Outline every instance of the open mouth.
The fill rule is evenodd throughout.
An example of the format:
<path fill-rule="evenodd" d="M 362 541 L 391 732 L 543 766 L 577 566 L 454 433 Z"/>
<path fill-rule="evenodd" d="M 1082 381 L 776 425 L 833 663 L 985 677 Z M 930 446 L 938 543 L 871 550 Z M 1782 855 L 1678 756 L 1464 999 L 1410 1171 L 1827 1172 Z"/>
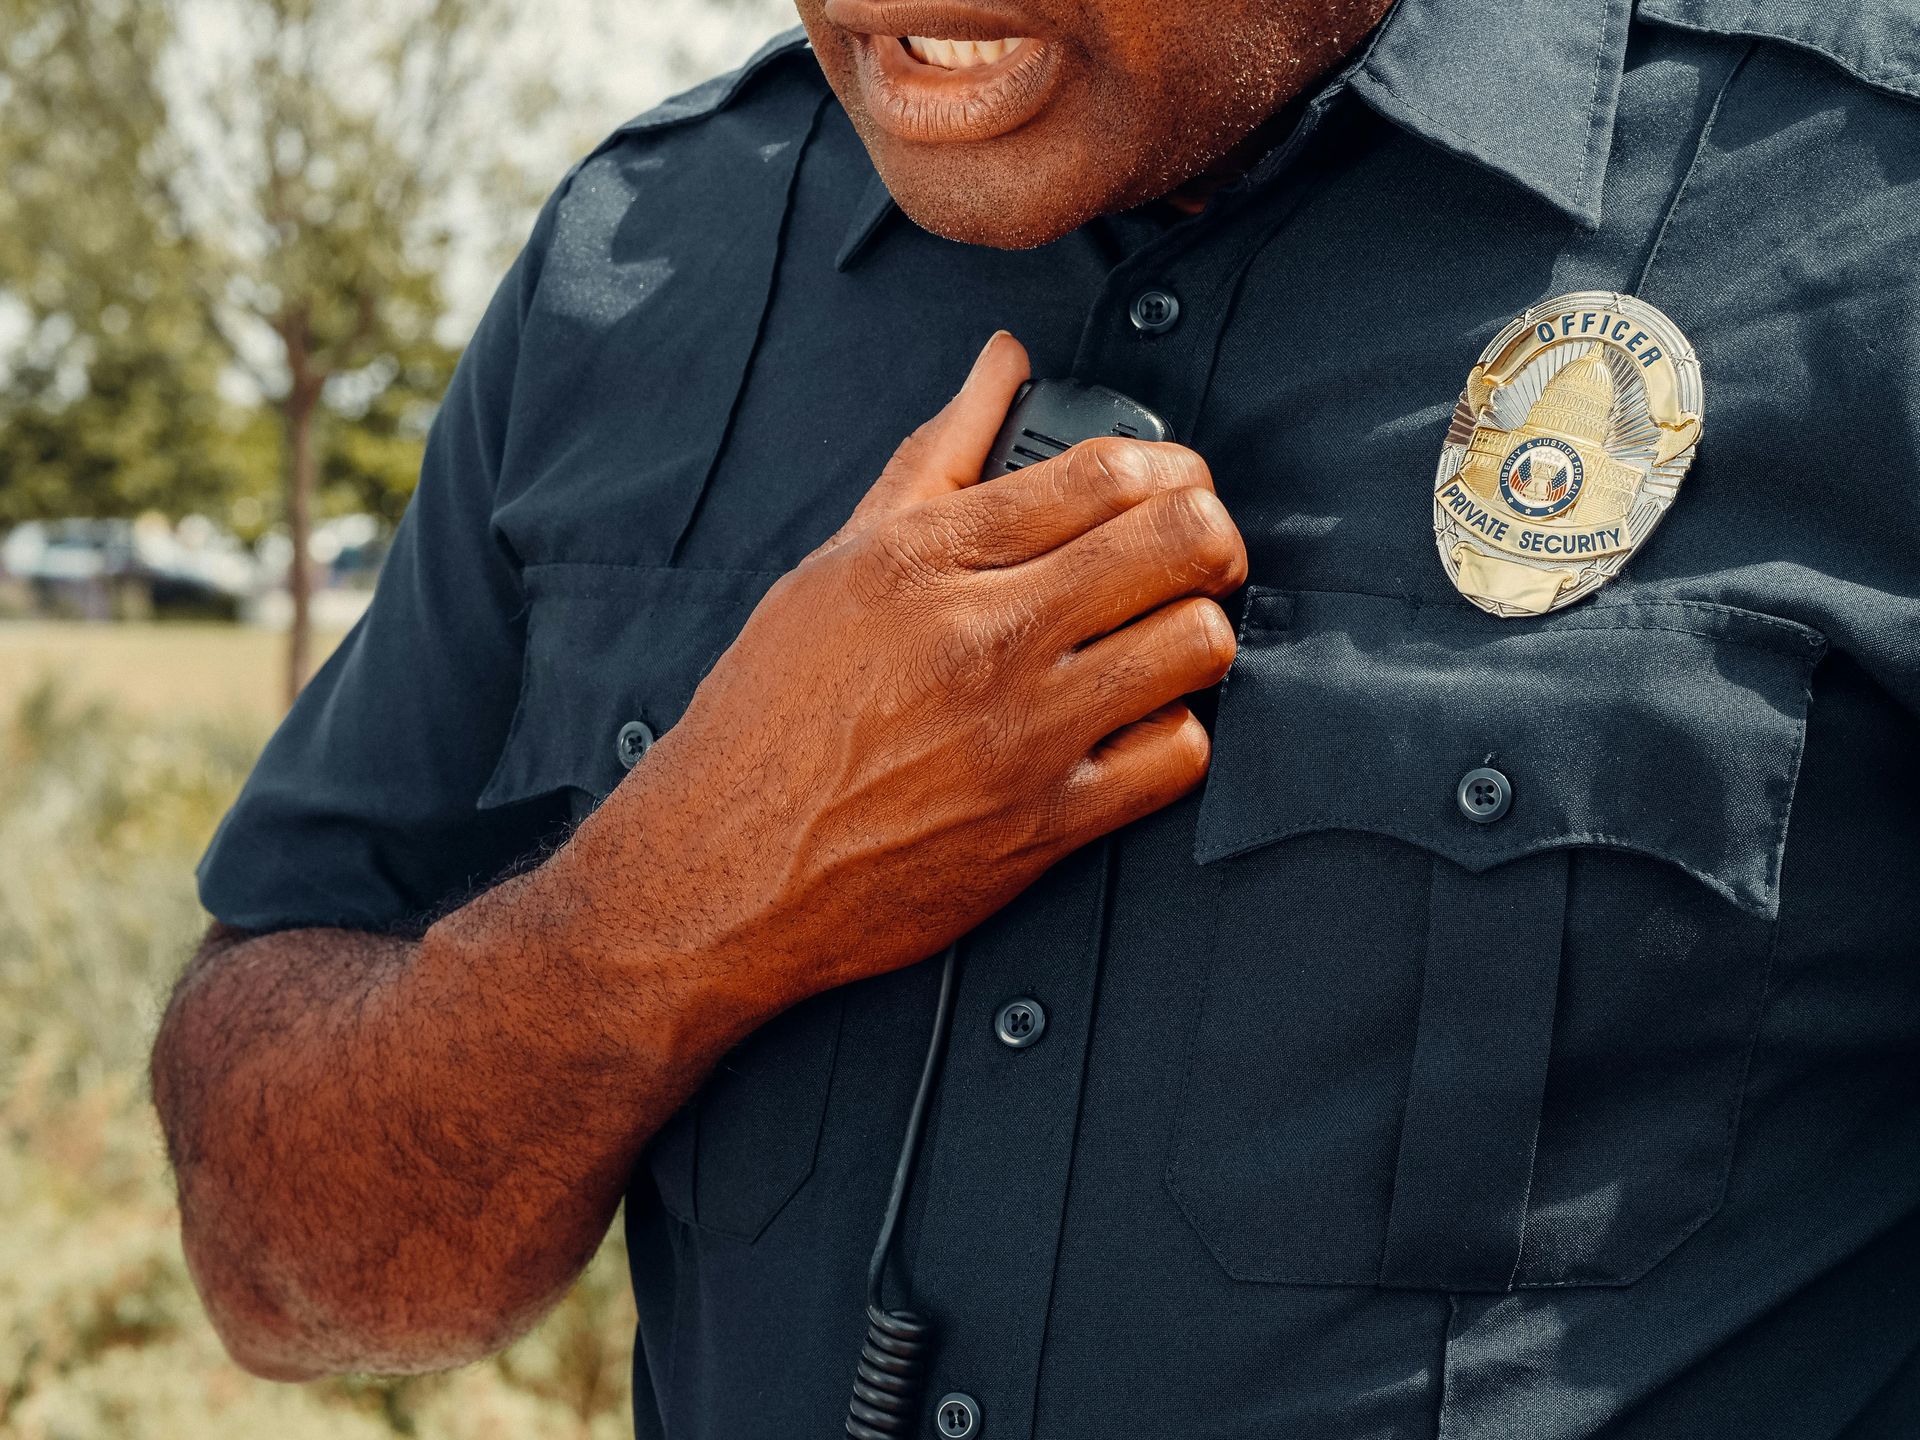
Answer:
<path fill-rule="evenodd" d="M 1060 69 L 1060 46 L 1030 32 L 1018 17 L 960 0 L 826 0 L 825 15 L 850 40 L 861 98 L 876 125 L 896 138 L 921 143 L 975 142 L 995 138 L 1030 122 L 1050 100 Z"/>
<path fill-rule="evenodd" d="M 1024 37 L 983 40 L 960 40 L 908 35 L 902 38 L 901 43 L 913 58 L 923 64 L 947 71 L 971 70 L 1000 63 L 1030 41 Z"/>

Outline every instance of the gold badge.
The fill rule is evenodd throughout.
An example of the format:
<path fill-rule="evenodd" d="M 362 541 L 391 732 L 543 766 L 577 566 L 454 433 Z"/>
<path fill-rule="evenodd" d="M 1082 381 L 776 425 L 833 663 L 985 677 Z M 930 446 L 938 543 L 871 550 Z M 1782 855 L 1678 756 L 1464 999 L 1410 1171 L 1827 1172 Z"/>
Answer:
<path fill-rule="evenodd" d="M 1582 291 L 1547 300 L 1509 324 L 1483 352 L 1456 407 L 1437 471 L 1434 526 L 1441 559 L 1456 588 L 1481 609 L 1500 617 L 1538 615 L 1579 601 L 1614 577 L 1670 507 L 1695 453 L 1704 409 L 1699 361 L 1677 326 L 1657 308 L 1629 295 Z"/>

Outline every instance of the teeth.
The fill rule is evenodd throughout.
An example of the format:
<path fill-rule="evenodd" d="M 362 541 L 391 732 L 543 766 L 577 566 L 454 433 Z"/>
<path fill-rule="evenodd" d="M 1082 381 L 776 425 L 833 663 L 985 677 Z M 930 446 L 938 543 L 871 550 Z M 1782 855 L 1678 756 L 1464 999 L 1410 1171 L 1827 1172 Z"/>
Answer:
<path fill-rule="evenodd" d="M 1001 60 L 1024 42 L 1022 37 L 978 41 L 909 36 L 904 39 L 905 46 L 914 57 L 924 63 L 943 69 L 962 70 L 993 64 Z"/>

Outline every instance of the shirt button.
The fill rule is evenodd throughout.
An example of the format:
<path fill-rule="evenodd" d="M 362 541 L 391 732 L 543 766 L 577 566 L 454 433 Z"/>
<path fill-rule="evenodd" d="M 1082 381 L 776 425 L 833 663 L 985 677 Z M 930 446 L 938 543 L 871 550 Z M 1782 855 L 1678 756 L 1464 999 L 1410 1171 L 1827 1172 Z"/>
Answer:
<path fill-rule="evenodd" d="M 1512 797 L 1511 783 L 1501 771 L 1489 768 L 1475 768 L 1462 777 L 1457 788 L 1457 803 L 1462 814 L 1469 820 L 1479 824 L 1489 824 L 1502 818 L 1508 811 Z"/>
<path fill-rule="evenodd" d="M 1025 1048 L 1040 1040 L 1046 1025 L 1046 1014 L 1041 1003 L 1033 999 L 1022 997 L 1010 1001 L 1001 1007 L 995 1019 L 995 1033 L 1002 1043 L 1012 1048 Z"/>
<path fill-rule="evenodd" d="M 942 1398 L 936 1410 L 937 1430 L 944 1440 L 966 1440 L 979 1432 L 981 1418 L 978 1404 L 971 1396 L 955 1391 Z"/>
<path fill-rule="evenodd" d="M 1136 296 L 1131 304 L 1129 314 L 1133 324 L 1142 334 L 1159 335 L 1171 330 L 1177 324 L 1180 311 L 1179 301 L 1172 293 L 1161 289 L 1148 289 Z"/>
<path fill-rule="evenodd" d="M 655 737 L 653 732 L 644 722 L 633 720 L 623 725 L 617 735 L 616 752 L 620 762 L 624 768 L 631 770 L 653 745 Z"/>

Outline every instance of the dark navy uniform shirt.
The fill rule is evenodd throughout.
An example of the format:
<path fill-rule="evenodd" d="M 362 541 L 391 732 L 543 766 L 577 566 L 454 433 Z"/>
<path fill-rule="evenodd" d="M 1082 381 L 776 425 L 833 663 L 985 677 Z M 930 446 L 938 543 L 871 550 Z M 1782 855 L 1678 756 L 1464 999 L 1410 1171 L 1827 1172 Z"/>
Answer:
<path fill-rule="evenodd" d="M 589 810 L 623 778 L 622 727 L 668 728 L 765 590 L 842 522 L 903 435 L 942 405 L 996 326 L 1022 337 L 1042 374 L 1097 378 L 1158 408 L 1209 460 L 1252 559 L 1205 792 L 1070 858 L 966 941 L 954 1036 L 900 1249 L 916 1298 L 942 1329 L 928 1393 L 976 1396 L 985 1437 L 1870 1439 L 1920 1436 L 1920 25 L 1911 1 L 1404 0 L 1360 55 L 1308 101 L 1291 136 L 1197 219 L 1120 214 L 1024 254 L 950 244 L 897 214 L 800 38 L 624 127 L 570 175 L 545 209 L 456 376 L 374 605 L 275 737 L 201 869 L 205 905 L 229 925 L 403 928 L 456 903 Z M 924 966 L 817 997 L 752 1036 L 648 1149 L 626 1205 L 640 1320 L 635 1372 L 639 1435 L 737 1439 L 838 1434 L 863 1328 L 862 1278 L 925 1041 L 937 977 Z M 1629 291 L 1663 308 L 1697 346 L 1706 385 L 1705 439 L 1671 513 L 1617 581 L 1586 602 L 1535 619 L 1494 620 L 1452 590 L 1434 546 L 1432 480 L 1454 401 L 1486 341 L 1544 296 Z M 1484 764 L 1510 778 L 1511 809 L 1492 825 L 1463 815 L 1456 784 Z M 1021 995 L 1045 1007 L 1044 1037 L 1021 1049 L 995 1038 L 995 1013 Z M 1146 291 L 1177 297 L 1178 321 L 1149 334 L 1129 314 Z"/>

